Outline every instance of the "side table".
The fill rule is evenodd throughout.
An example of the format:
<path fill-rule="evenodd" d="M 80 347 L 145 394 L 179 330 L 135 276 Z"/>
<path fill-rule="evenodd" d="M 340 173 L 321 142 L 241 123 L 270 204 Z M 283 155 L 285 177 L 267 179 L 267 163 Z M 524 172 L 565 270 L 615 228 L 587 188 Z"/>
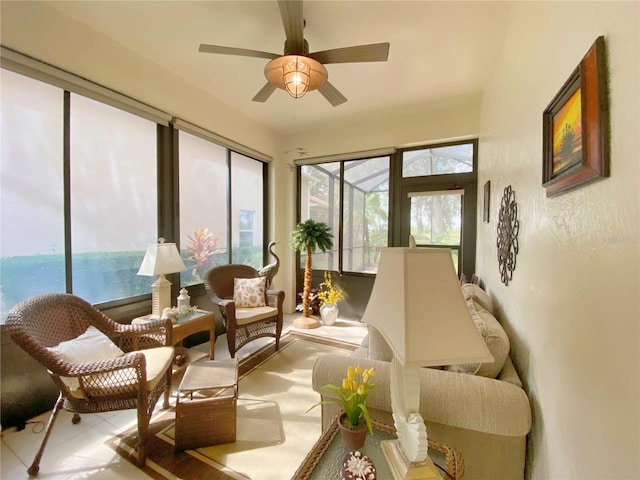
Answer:
<path fill-rule="evenodd" d="M 238 376 L 237 359 L 233 358 L 215 361 L 206 361 L 188 365 L 184 376 L 178 389 L 176 404 L 175 431 L 175 451 L 231 442 L 236 441 L 236 413 L 238 390 Z"/>
<path fill-rule="evenodd" d="M 342 443 L 338 432 L 337 417 L 336 417 L 314 446 L 296 472 L 291 480 L 322 480 L 330 478 L 340 478 L 342 456 L 349 450 Z M 374 430 L 373 435 L 367 434 L 365 445 L 360 450 L 363 454 L 368 456 L 375 465 L 378 479 L 384 480 L 393 478 L 380 445 L 381 440 L 395 439 L 395 428 L 372 419 Z M 437 441 L 429 440 L 429 456 L 438 469 L 442 478 L 453 480 L 463 480 L 464 472 L 464 464 L 461 453 L 457 450 Z"/>
<path fill-rule="evenodd" d="M 195 333 L 206 331 L 210 331 L 210 350 L 209 359 L 213 361 L 215 352 L 215 317 L 213 312 L 198 309 L 185 315 L 181 315 L 173 325 L 172 332 L 172 336 L 173 344 L 175 345 L 181 342 L 187 337 Z M 150 315 L 136 318 L 132 320 L 132 324 L 136 324 L 148 322 Z"/>

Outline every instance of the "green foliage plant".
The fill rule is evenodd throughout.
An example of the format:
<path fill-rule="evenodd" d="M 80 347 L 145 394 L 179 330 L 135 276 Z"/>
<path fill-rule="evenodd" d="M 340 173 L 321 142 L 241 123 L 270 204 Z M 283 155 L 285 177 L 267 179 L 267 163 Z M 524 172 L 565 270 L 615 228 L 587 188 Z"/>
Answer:
<path fill-rule="evenodd" d="M 302 298 L 303 308 L 303 317 L 310 317 L 310 301 L 312 266 L 312 255 L 316 249 L 320 249 L 323 253 L 332 248 L 333 244 L 332 235 L 329 231 L 330 229 L 326 223 L 315 221 L 311 219 L 297 224 L 291 235 L 291 245 L 293 249 L 299 252 L 306 251 L 306 258 L 304 274 L 304 286 Z"/>

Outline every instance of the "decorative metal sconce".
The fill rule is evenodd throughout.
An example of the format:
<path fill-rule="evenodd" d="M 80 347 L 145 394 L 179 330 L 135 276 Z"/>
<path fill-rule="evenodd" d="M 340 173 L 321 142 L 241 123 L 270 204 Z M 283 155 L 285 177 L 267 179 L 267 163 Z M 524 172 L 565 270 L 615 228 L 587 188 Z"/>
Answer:
<path fill-rule="evenodd" d="M 498 261 L 501 280 L 505 285 L 509 284 L 516 266 L 516 256 L 518 252 L 518 243 L 519 221 L 517 218 L 517 205 L 515 201 L 515 193 L 510 185 L 504 189 L 504 191 L 499 212 L 499 217 L 497 227 L 497 239 Z"/>

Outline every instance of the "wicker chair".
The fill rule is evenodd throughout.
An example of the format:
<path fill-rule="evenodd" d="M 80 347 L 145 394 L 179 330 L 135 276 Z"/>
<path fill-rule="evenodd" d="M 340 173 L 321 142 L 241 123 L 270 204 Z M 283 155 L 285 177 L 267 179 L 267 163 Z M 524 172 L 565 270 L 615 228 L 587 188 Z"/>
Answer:
<path fill-rule="evenodd" d="M 80 420 L 80 413 L 93 413 L 136 408 L 138 421 L 137 464 L 140 468 L 146 463 L 148 426 L 156 403 L 164 391 L 164 407 L 168 409 L 169 403 L 172 359 L 174 355 L 171 338 L 171 320 L 161 320 L 138 326 L 127 325 L 116 323 L 84 300 L 69 294 L 55 293 L 36 296 L 17 305 L 9 312 L 6 322 L 14 341 L 48 370 L 60 392 L 48 422 L 42 443 L 28 471 L 29 475 L 37 475 L 40 461 L 60 407 L 74 413 L 72 423 L 77 424 Z M 98 331 L 92 329 L 110 349 L 117 347 L 125 353 L 113 358 L 87 363 L 69 363 L 59 350 L 61 342 L 69 342 L 77 346 L 78 336 L 88 333 L 91 325 Z M 96 341 L 90 341 L 86 344 L 93 346 Z"/>
<path fill-rule="evenodd" d="M 212 302 L 218 306 L 222 315 L 224 325 L 226 329 L 228 346 L 231 358 L 234 358 L 237 351 L 246 344 L 261 337 L 274 337 L 277 351 L 279 348 L 279 342 L 283 325 L 283 304 L 285 296 L 284 291 L 266 290 L 266 307 L 236 307 L 234 300 L 234 278 L 260 278 L 259 272 L 250 266 L 235 264 L 216 267 L 207 272 L 205 279 L 205 288 Z"/>

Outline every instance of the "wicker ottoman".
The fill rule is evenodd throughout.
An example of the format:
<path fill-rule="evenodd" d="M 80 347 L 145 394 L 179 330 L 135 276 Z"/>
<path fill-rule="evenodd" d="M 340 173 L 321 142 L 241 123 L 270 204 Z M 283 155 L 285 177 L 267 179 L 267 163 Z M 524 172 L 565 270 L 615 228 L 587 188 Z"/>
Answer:
<path fill-rule="evenodd" d="M 236 409 L 238 389 L 237 384 L 237 359 L 230 359 L 199 362 L 188 366 L 178 390 L 176 405 L 175 434 L 175 451 L 197 448 L 216 444 L 234 442 L 236 438 Z"/>

